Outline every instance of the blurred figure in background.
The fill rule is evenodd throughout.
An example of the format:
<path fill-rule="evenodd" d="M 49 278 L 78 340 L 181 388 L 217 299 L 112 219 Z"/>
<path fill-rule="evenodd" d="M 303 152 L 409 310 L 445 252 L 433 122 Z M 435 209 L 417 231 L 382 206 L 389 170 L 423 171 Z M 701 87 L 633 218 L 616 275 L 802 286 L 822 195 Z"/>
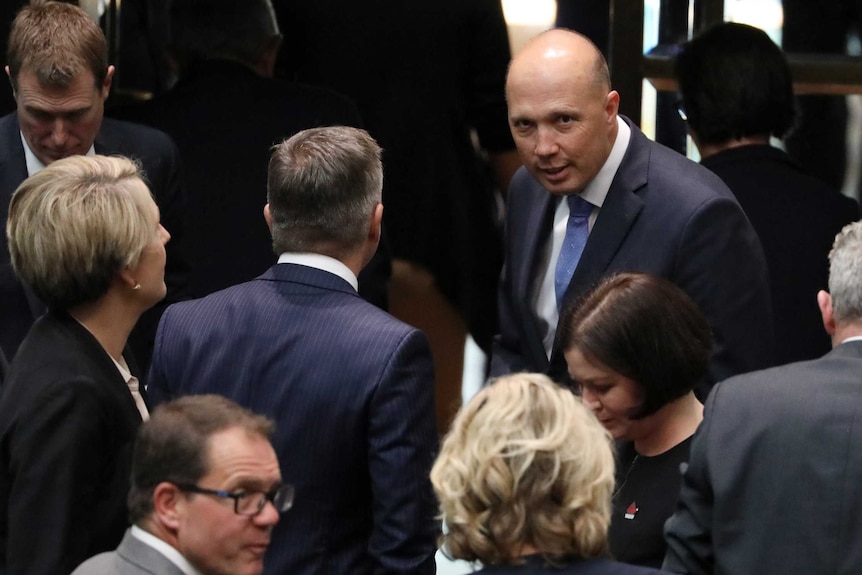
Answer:
<path fill-rule="evenodd" d="M 385 221 L 394 260 L 390 305 L 393 315 L 427 332 L 434 353 L 439 429 L 445 430 L 459 405 L 465 337 L 468 332 L 486 352 L 496 328 L 496 287 L 502 262 L 500 216 L 495 190 L 506 192 L 512 174 L 520 164 L 507 125 L 504 82 L 510 55 L 507 31 L 500 0 L 443 0 L 408 4 L 386 0 L 274 0 L 274 6 L 285 38 L 278 62 L 279 74 L 293 79 L 329 87 L 354 98 L 368 130 L 383 149 Z"/>
<path fill-rule="evenodd" d="M 762 30 L 747 25 L 727 22 L 711 28 L 686 44 L 675 61 L 682 107 L 693 140 L 702 155 L 701 163 L 719 176 L 733 192 L 759 236 L 769 268 L 773 313 L 776 363 L 780 364 L 819 357 L 830 349 L 829 338 L 823 330 L 815 295 L 828 283 L 828 254 L 835 235 L 847 224 L 859 218 L 859 205 L 809 174 L 782 150 L 770 144 L 770 136 L 782 139 L 792 130 L 796 113 L 790 69 L 782 52 Z"/>
<path fill-rule="evenodd" d="M 163 0 L 171 31 L 167 49 L 179 80 L 170 91 L 145 103 L 108 110 L 110 115 L 153 126 L 169 134 L 177 144 L 182 159 L 189 204 L 195 206 L 195 217 L 187 226 L 187 249 L 191 265 L 190 286 L 197 297 L 252 279 L 267 270 L 275 261 L 271 237 L 261 214 L 266 201 L 266 168 L 273 146 L 303 129 L 331 125 L 362 126 L 358 111 L 347 98 L 328 90 L 272 78 L 282 40 L 270 0 Z M 381 253 L 360 274 L 360 294 L 385 309 L 390 269 L 387 247 L 382 245 Z"/>

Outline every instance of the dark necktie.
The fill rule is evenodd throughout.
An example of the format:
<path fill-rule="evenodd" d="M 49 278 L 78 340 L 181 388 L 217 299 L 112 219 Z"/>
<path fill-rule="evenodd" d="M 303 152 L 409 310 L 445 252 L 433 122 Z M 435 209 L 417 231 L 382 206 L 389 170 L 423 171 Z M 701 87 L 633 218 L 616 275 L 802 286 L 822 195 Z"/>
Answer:
<path fill-rule="evenodd" d="M 569 207 L 570 213 L 567 223 L 565 238 L 557 262 L 555 272 L 555 291 L 557 304 L 559 308 L 585 246 L 589 233 L 589 217 L 593 206 L 575 193 L 566 197 Z"/>

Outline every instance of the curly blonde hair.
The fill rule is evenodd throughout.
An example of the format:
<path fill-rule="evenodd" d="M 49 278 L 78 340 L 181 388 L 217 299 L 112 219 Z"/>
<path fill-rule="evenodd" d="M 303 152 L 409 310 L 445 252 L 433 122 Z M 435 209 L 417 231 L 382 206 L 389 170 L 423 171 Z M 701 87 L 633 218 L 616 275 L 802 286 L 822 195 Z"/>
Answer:
<path fill-rule="evenodd" d="M 431 472 L 431 478 L 448 530 L 442 540 L 452 556 L 470 561 L 478 560 L 487 565 L 518 564 L 525 551 L 533 549 L 555 563 L 573 556 L 590 558 L 608 553 L 607 530 L 610 520 L 610 499 L 614 481 L 614 462 L 610 435 L 573 393 L 540 374 L 517 374 L 498 379 L 481 391 L 458 414 Z"/>

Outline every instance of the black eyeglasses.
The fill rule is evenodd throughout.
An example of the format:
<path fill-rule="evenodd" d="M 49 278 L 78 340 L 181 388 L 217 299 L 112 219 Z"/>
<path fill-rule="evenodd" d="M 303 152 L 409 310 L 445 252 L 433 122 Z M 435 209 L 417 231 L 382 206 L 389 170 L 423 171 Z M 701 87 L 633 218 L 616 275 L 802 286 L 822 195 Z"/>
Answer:
<path fill-rule="evenodd" d="M 259 514 L 268 502 L 272 502 L 277 511 L 284 512 L 291 508 L 294 500 L 294 486 L 287 484 L 278 486 L 268 492 L 254 491 L 240 491 L 232 492 L 203 488 L 193 484 L 175 484 L 181 491 L 193 493 L 209 495 L 222 498 L 229 498 L 234 500 L 234 509 L 236 514 L 246 516 L 255 516 Z"/>

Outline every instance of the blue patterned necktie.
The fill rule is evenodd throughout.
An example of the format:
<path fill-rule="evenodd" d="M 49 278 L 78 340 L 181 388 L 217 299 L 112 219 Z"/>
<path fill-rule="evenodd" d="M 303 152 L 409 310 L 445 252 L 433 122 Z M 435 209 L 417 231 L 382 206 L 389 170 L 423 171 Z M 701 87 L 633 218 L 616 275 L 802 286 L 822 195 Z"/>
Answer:
<path fill-rule="evenodd" d="M 557 305 L 559 309 L 564 296 L 580 258 L 586 244 L 589 233 L 589 218 L 593 206 L 575 193 L 566 197 L 569 206 L 570 214 L 568 219 L 564 241 L 557 262 L 555 272 L 555 290 Z"/>

